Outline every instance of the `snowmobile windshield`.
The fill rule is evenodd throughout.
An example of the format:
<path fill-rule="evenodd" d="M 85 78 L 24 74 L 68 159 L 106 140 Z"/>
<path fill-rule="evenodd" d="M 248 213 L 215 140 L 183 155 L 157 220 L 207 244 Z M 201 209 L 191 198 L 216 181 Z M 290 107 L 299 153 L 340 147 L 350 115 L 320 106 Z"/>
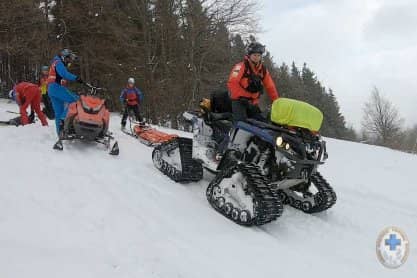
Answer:
<path fill-rule="evenodd" d="M 102 109 L 103 105 L 103 101 L 91 101 L 90 99 L 82 98 L 81 101 L 83 109 L 87 112 L 97 113 Z"/>

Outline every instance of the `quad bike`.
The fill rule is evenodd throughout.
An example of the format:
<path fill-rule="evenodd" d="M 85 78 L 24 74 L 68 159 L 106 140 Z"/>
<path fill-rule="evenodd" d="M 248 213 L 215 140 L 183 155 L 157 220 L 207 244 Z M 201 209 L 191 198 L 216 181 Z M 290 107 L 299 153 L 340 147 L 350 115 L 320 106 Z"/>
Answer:
<path fill-rule="evenodd" d="M 119 148 L 116 140 L 111 146 L 111 141 L 114 140 L 112 133 L 108 131 L 110 117 L 110 113 L 105 106 L 105 101 L 97 96 L 98 92 L 102 90 L 102 88 L 95 87 L 87 83 L 85 84 L 90 90 L 87 95 L 81 95 L 79 100 L 69 105 L 68 110 L 58 142 L 54 145 L 54 149 L 63 150 L 62 141 L 71 140 L 77 140 L 95 142 L 102 144 L 108 149 L 110 149 L 109 154 L 114 155 L 119 155 Z"/>
<path fill-rule="evenodd" d="M 313 106 L 293 100 L 281 99 L 273 103 L 271 122 L 262 122 L 250 119 L 246 122 L 238 122 L 226 135 L 227 147 L 219 153 L 219 141 L 225 140 L 216 136 L 216 130 L 227 125 L 231 126 L 230 111 L 219 111 L 212 105 L 210 111 L 201 111 L 197 113 L 184 112 L 184 117 L 193 123 L 193 139 L 177 138 L 155 148 L 153 152 L 153 164 L 167 176 L 178 182 L 196 181 L 202 178 L 203 168 L 216 174 L 206 190 L 206 197 L 214 209 L 237 224 L 248 226 L 265 224 L 278 218 L 283 213 L 283 204 L 287 204 L 306 213 L 314 213 L 326 210 L 336 203 L 336 194 L 317 169 L 327 158 L 326 144 L 317 131 L 322 119 L 322 114 Z M 316 131 L 309 130 L 302 121 L 297 122 L 299 126 L 291 126 L 274 117 L 274 109 L 278 108 L 284 111 L 289 104 L 295 104 L 289 110 L 297 112 L 298 104 L 305 108 L 309 117 L 319 117 L 315 124 Z M 211 103 L 216 103 L 212 96 Z M 300 117 L 299 112 L 295 118 Z"/>
<path fill-rule="evenodd" d="M 133 112 L 129 111 L 128 117 L 129 121 L 129 129 L 122 128 L 123 132 L 128 135 L 138 139 L 142 143 L 148 146 L 156 146 L 162 143 L 169 141 L 179 136 L 173 134 L 169 134 L 160 131 L 154 128 L 150 125 L 143 122 L 139 122 L 135 120 L 135 116 Z"/>

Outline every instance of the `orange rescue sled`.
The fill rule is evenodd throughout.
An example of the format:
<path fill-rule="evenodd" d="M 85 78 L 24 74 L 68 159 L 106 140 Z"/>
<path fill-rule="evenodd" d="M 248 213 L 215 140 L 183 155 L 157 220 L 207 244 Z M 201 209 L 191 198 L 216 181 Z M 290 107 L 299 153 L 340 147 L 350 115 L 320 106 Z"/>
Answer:
<path fill-rule="evenodd" d="M 151 146 L 155 146 L 160 144 L 171 140 L 178 137 L 178 135 L 165 133 L 157 130 L 149 125 L 145 125 L 139 124 L 133 127 L 134 136 L 136 136 L 140 141 L 146 145 Z"/>

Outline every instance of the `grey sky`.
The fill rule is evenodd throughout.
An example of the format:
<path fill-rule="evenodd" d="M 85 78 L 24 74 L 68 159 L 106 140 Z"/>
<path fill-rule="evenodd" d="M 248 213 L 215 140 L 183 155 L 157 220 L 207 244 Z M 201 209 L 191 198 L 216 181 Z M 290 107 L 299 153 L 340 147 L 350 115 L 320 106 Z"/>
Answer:
<path fill-rule="evenodd" d="M 260 24 L 264 31 L 259 37 L 274 57 L 274 61 L 278 64 L 285 62 L 289 65 L 293 60 L 300 68 L 305 61 L 325 86 L 333 89 L 348 123 L 359 129 L 362 116 L 362 106 L 369 96 L 373 86 L 378 87 L 381 93 L 391 100 L 399 110 L 407 126 L 417 123 L 417 50 L 417 1 L 412 0 L 277 0 L 262 0 L 262 7 Z"/>

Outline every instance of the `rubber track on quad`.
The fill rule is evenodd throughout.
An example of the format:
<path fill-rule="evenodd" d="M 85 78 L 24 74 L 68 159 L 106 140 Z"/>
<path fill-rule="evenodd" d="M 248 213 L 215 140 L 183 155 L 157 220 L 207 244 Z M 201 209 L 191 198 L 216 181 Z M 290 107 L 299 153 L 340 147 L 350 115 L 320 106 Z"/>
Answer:
<path fill-rule="evenodd" d="M 332 188 L 329 184 L 322 176 L 319 172 L 313 173 L 310 179 L 313 184 L 317 188 L 318 192 L 311 196 L 314 200 L 314 204 L 293 192 L 289 189 L 285 190 L 279 190 L 279 193 L 284 203 L 289 205 L 306 213 L 316 213 L 324 211 L 328 209 L 333 206 L 337 202 L 337 198 L 336 194 Z"/>
<path fill-rule="evenodd" d="M 248 226 L 259 226 L 274 221 L 283 214 L 283 205 L 277 190 L 269 186 L 266 178 L 262 174 L 258 166 L 251 164 L 247 164 L 241 163 L 227 168 L 219 173 L 213 181 L 209 185 L 206 191 L 206 197 L 212 207 L 221 214 L 239 225 Z M 215 200 L 212 196 L 214 187 L 219 184 L 225 178 L 230 178 L 235 172 L 241 172 L 245 177 L 247 181 L 247 186 L 245 193 L 252 196 L 254 204 L 254 214 L 249 222 L 242 222 L 240 219 L 236 220 L 231 217 L 231 214 L 227 215 L 224 210 L 218 207 Z"/>
<path fill-rule="evenodd" d="M 170 178 L 176 182 L 183 183 L 200 181 L 203 177 L 203 169 L 202 164 L 192 158 L 192 139 L 188 138 L 179 137 L 173 139 L 169 141 L 156 146 L 153 151 L 152 156 L 154 160 L 155 153 L 159 151 L 165 156 L 174 150 L 179 148 L 180 152 L 181 166 L 182 172 L 173 166 L 163 159 L 162 159 L 160 168 L 157 167 L 162 173 Z"/>

